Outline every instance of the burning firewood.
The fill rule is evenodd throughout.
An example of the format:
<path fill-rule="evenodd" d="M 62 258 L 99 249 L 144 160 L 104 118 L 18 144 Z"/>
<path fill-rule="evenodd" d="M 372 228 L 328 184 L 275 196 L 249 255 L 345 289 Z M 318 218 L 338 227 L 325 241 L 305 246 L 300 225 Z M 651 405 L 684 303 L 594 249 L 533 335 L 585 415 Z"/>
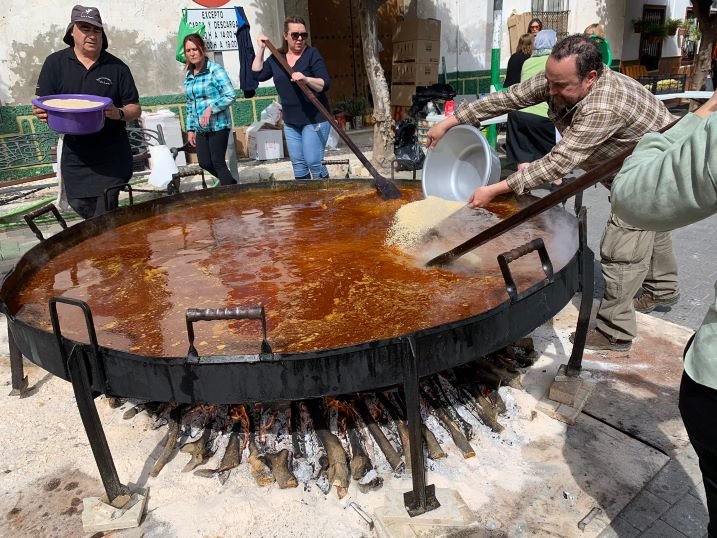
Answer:
<path fill-rule="evenodd" d="M 384 393 L 378 392 L 377 396 L 383 407 L 387 410 L 390 417 L 396 426 L 402 446 L 405 459 L 406 470 L 411 473 L 410 442 L 410 434 L 405 419 L 405 415 L 391 399 L 389 396 Z"/>
<path fill-rule="evenodd" d="M 303 436 L 301 430 L 301 417 L 300 402 L 292 401 L 290 405 L 290 425 L 292 440 L 292 444 L 294 456 L 295 459 L 302 459 L 306 457 L 306 450 Z"/>
<path fill-rule="evenodd" d="M 451 380 L 456 387 L 464 396 L 464 400 L 467 404 L 468 409 L 484 424 L 490 428 L 493 432 L 500 433 L 505 429 L 498 421 L 499 408 L 488 399 L 487 394 L 491 394 L 493 390 L 484 385 L 468 382 L 463 378 L 459 378 L 455 375 Z"/>
<path fill-rule="evenodd" d="M 431 391 L 432 395 L 441 408 L 445 410 L 453 421 L 460 426 L 461 430 L 469 441 L 473 439 L 474 433 L 472 425 L 463 418 L 458 411 L 455 406 L 458 402 L 456 397 L 451 398 L 444 387 L 439 376 L 433 376 L 425 380 Z"/>
<path fill-rule="evenodd" d="M 440 444 L 433 433 L 423 422 L 421 425 L 423 441 L 425 441 L 428 454 L 431 459 L 437 460 L 447 456 L 441 447 Z M 397 401 L 397 408 L 403 417 L 406 417 L 404 399 L 400 393 L 395 393 L 394 396 Z"/>
<path fill-rule="evenodd" d="M 327 406 L 336 410 L 341 416 L 341 420 L 338 421 L 343 432 L 347 439 L 350 453 L 351 454 L 350 465 L 351 475 L 354 480 L 358 481 L 359 488 L 362 493 L 367 493 L 368 491 L 380 489 L 383 484 L 383 479 L 375 472 L 374 467 L 363 445 L 362 439 L 358 429 L 357 420 L 358 416 L 356 410 L 344 399 L 327 399 Z"/>
<path fill-rule="evenodd" d="M 230 416 L 236 420 L 230 432 L 226 447 L 219 466 L 214 469 L 196 469 L 193 474 L 203 477 L 213 477 L 215 474 L 219 476 L 219 480 L 222 485 L 226 482 L 232 469 L 238 466 L 241 462 L 243 450 L 247 444 L 248 430 L 248 425 L 245 419 L 241 420 L 239 415 L 232 409 Z M 243 406 L 234 406 L 240 407 L 246 416 Z"/>
<path fill-rule="evenodd" d="M 298 481 L 289 468 L 289 457 L 290 453 L 287 449 L 283 449 L 277 453 L 265 454 L 264 459 L 269 468 L 270 468 L 274 478 L 281 489 L 293 488 L 298 486 Z"/>
<path fill-rule="evenodd" d="M 323 413 L 317 400 L 308 400 L 306 403 L 308 409 L 313 423 L 315 432 L 328 457 L 328 476 L 329 484 L 336 487 L 336 491 L 339 498 L 343 498 L 346 494 L 348 489 L 350 480 L 346 454 L 338 438 L 329 430 Z"/>
<path fill-rule="evenodd" d="M 207 461 L 210 455 L 208 448 L 211 432 L 212 434 L 210 427 L 205 427 L 200 438 L 198 440 L 184 444 L 180 449 L 181 452 L 191 454 L 191 459 L 182 470 L 182 472 L 190 472 L 200 465 Z"/>
<path fill-rule="evenodd" d="M 165 437 L 163 449 L 150 474 L 153 477 L 157 477 L 165 465 L 170 460 L 176 446 L 180 429 L 181 413 L 181 408 L 177 407 L 172 410 L 169 414 L 169 425 L 167 433 Z"/>
<path fill-rule="evenodd" d="M 370 433 L 383 453 L 394 472 L 399 473 L 405 469 L 405 464 L 396 450 L 390 443 L 381 429 L 376 422 L 364 400 L 360 397 L 353 400 L 353 405 L 366 425 Z"/>
<path fill-rule="evenodd" d="M 249 442 L 249 454 L 247 461 L 250 466 L 252 475 L 259 486 L 263 486 L 271 484 L 275 480 L 262 455 L 260 455 L 254 439 L 255 436 L 252 432 Z"/>
<path fill-rule="evenodd" d="M 422 383 L 420 387 L 421 392 L 428 404 L 433 408 L 433 412 L 450 434 L 455 444 L 461 451 L 465 459 L 475 456 L 475 451 L 461 429 L 460 425 L 453 420 L 450 415 L 443 407 L 440 401 L 436 399 Z"/>

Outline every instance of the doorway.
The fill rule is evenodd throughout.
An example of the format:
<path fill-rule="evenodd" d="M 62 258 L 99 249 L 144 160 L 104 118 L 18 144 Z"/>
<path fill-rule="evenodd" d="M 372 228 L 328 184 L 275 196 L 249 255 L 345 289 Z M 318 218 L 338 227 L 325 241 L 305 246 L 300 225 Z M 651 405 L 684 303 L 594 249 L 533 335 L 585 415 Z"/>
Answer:
<path fill-rule="evenodd" d="M 349 96 L 363 96 L 370 100 L 370 90 L 363 60 L 362 41 L 360 27 L 359 0 L 308 0 L 308 10 L 310 15 L 311 45 L 317 47 L 326 63 L 331 80 L 331 87 L 328 93 L 332 105 Z M 381 5 L 376 15 L 378 39 L 383 48 L 379 56 L 386 78 L 390 80 L 392 61 L 392 35 L 397 22 L 403 17 L 403 0 L 389 0 Z"/>
<path fill-rule="evenodd" d="M 640 38 L 639 55 L 640 64 L 645 65 L 648 71 L 657 70 L 662 53 L 662 45 L 665 38 L 658 36 L 651 36 L 645 31 L 651 27 L 664 26 L 665 20 L 666 10 L 665 6 L 648 5 L 644 5 L 642 19 L 643 23 L 643 31 Z"/>

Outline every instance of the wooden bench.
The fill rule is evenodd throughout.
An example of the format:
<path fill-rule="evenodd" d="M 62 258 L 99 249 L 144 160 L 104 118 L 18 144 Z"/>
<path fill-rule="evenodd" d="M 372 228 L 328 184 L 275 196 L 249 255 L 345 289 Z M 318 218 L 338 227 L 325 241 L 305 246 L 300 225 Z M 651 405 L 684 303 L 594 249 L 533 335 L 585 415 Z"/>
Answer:
<path fill-rule="evenodd" d="M 638 65 L 625 65 L 623 64 L 621 68 L 621 72 L 629 77 L 636 79 L 643 77 L 648 77 L 648 72 L 646 66 L 637 64 Z"/>

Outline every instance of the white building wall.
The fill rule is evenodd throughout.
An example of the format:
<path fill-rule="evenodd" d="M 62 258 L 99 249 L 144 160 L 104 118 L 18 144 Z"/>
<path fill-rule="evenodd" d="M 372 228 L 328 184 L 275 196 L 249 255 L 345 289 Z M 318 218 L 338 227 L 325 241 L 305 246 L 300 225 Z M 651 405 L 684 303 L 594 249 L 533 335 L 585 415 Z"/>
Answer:
<path fill-rule="evenodd" d="M 129 65 L 142 96 L 164 95 L 182 93 L 183 66 L 175 60 L 176 38 L 182 8 L 202 8 L 191 0 L 165 0 L 159 1 L 139 0 L 88 0 L 87 4 L 99 8 L 108 38 L 110 51 Z M 43 61 L 48 54 L 65 46 L 61 41 L 69 21 L 74 1 L 60 2 L 56 0 L 4 0 L 0 21 L 0 105 L 28 104 L 34 93 L 36 81 Z M 229 2 L 225 7 L 242 6 L 249 20 L 253 38 L 262 32 L 275 39 L 279 38 L 284 15 L 282 2 L 277 1 L 261 2 Z M 235 50 L 223 53 L 224 63 L 238 90 L 239 70 L 238 54 Z"/>
<path fill-rule="evenodd" d="M 623 60 L 637 60 L 639 56 L 639 52 L 640 34 L 635 33 L 632 21 L 641 19 L 643 10 L 643 5 L 648 4 L 656 6 L 666 6 L 666 18 L 677 19 L 684 19 L 686 8 L 691 5 L 690 0 L 651 0 L 648 2 L 642 2 L 628 1 L 627 3 L 624 21 Z M 672 36 L 664 39 L 662 49 L 662 57 L 671 57 L 680 55 L 677 36 Z"/>

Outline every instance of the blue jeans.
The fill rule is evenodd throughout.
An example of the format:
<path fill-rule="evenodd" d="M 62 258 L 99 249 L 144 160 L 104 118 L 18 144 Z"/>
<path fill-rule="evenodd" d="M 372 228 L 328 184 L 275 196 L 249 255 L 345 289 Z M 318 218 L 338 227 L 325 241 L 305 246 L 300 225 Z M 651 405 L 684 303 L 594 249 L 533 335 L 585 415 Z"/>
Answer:
<path fill-rule="evenodd" d="M 296 178 L 308 179 L 309 173 L 313 179 L 328 177 L 328 170 L 321 162 L 324 156 L 324 152 L 331 125 L 327 122 L 313 124 L 299 125 L 284 123 L 284 132 L 290 159 L 292 163 L 294 174 Z"/>

